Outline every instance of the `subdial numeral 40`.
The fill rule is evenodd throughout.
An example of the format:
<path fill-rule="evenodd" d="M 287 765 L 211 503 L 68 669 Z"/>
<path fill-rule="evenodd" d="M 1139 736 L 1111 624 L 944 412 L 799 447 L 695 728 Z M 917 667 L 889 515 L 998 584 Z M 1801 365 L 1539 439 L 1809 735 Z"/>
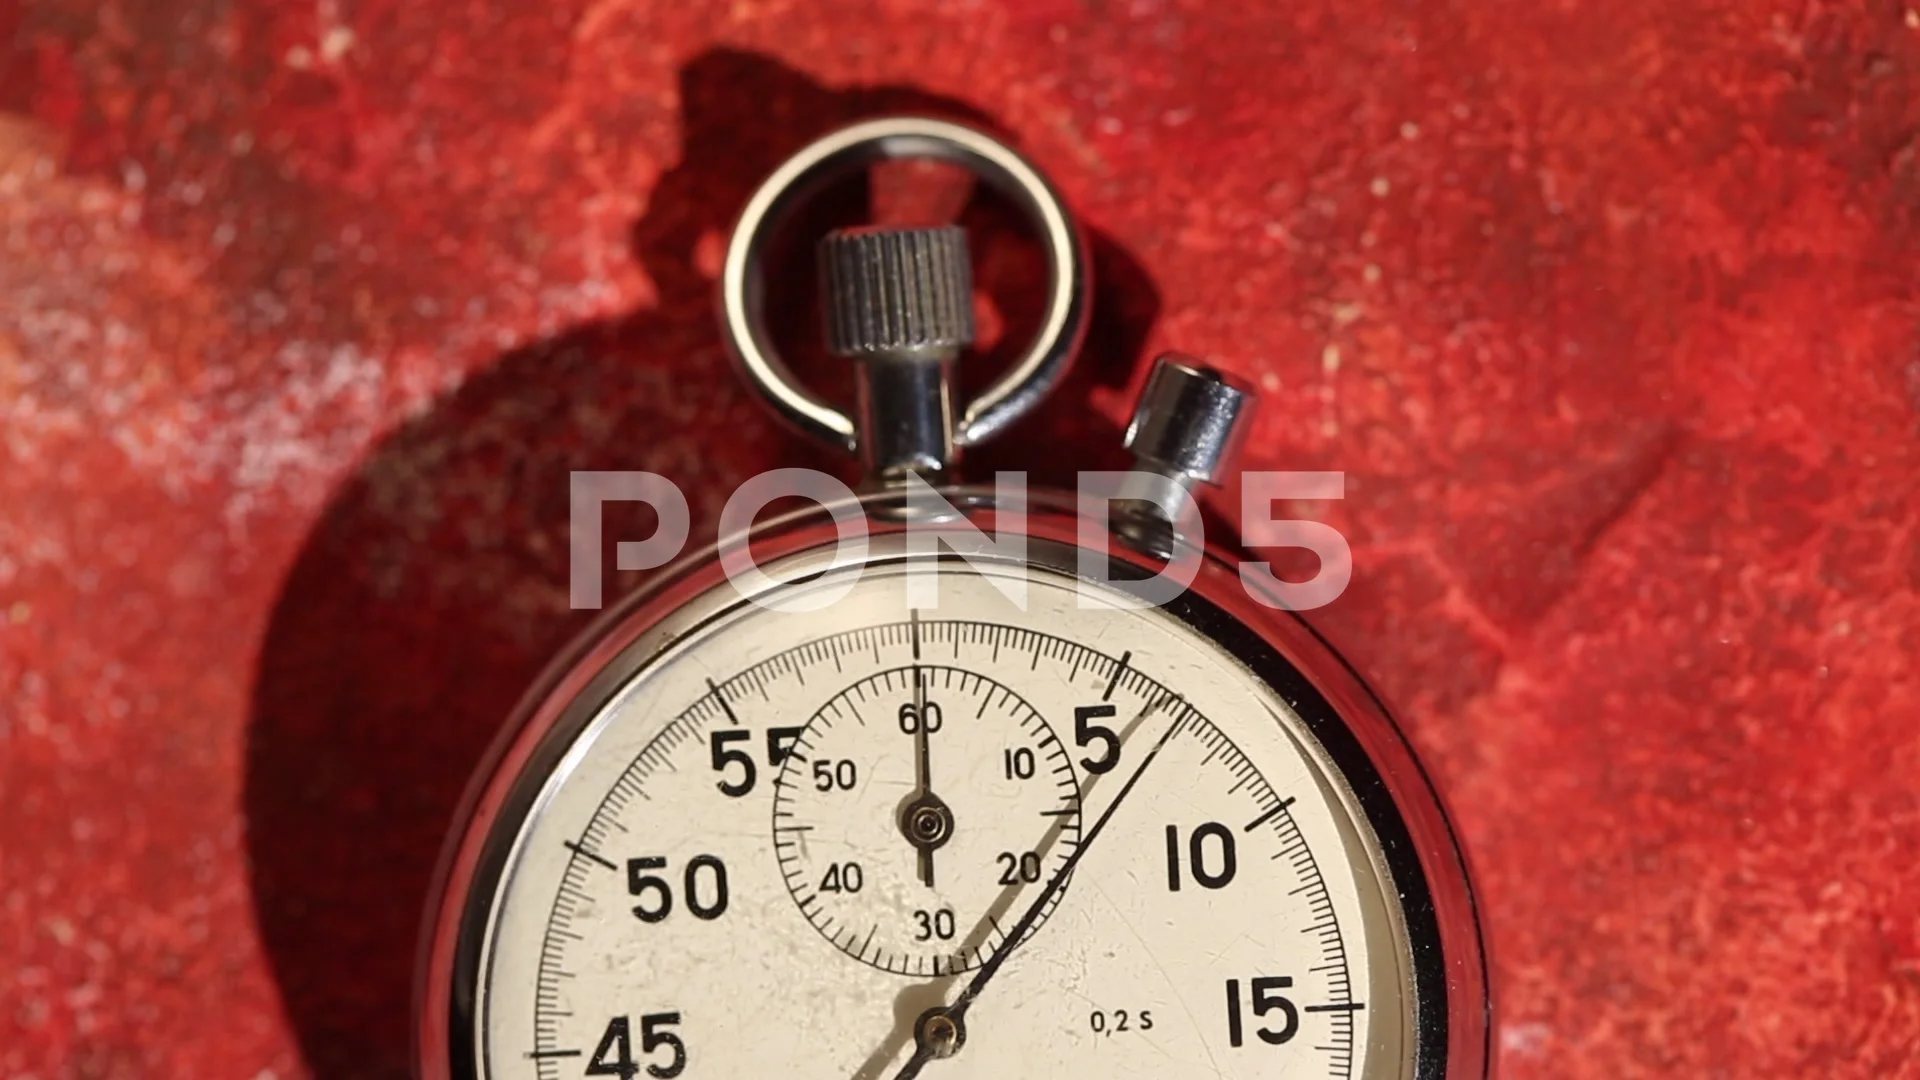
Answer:
<path fill-rule="evenodd" d="M 861 865 L 857 862 L 846 862 L 828 864 L 819 885 L 819 891 L 825 893 L 859 893 L 864 885 L 864 873 Z"/>

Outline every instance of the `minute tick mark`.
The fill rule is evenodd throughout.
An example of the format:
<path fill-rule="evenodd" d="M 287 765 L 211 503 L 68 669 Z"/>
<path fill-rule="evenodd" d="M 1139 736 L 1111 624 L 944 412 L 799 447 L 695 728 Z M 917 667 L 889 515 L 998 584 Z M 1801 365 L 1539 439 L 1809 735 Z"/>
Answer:
<path fill-rule="evenodd" d="M 1242 831 L 1251 832 L 1260 826 L 1272 820 L 1296 802 L 1295 797 L 1288 797 L 1281 800 L 1274 806 L 1246 825 Z"/>
<path fill-rule="evenodd" d="M 603 866 L 610 870 L 618 870 L 618 865 L 596 853 L 585 848 L 576 841 L 569 840 L 564 842 L 564 846 L 575 853 Z"/>
<path fill-rule="evenodd" d="M 726 700 L 720 687 L 709 677 L 706 681 L 712 695 L 718 703 L 732 725 L 736 727 L 740 725 L 740 721 Z"/>

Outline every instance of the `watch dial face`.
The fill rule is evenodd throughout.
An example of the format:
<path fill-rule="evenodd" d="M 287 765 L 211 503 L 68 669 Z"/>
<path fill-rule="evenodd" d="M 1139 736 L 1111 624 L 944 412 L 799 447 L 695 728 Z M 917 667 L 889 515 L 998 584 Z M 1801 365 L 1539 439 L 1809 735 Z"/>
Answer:
<path fill-rule="evenodd" d="M 911 607 L 906 564 L 868 565 L 857 579 L 828 574 L 781 588 L 786 599 L 842 593 L 819 611 L 783 612 L 742 602 L 679 638 L 597 708 L 519 823 L 486 913 L 470 1039 L 483 1076 L 504 1078 L 649 1077 L 1012 1077 L 1017 1076 L 1410 1078 L 1418 1015 L 1405 917 L 1377 841 L 1346 779 L 1288 702 L 1226 650 L 1166 611 L 1123 607 L 1121 598 L 1051 570 L 940 563 L 935 601 Z M 926 1030 L 915 1021 L 964 1000 L 958 1024 Z"/>

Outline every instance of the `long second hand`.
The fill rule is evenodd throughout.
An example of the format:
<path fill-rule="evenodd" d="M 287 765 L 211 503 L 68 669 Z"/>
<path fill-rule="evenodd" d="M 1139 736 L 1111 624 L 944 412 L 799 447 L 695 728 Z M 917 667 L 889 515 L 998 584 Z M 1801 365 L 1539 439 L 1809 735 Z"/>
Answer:
<path fill-rule="evenodd" d="M 918 783 L 918 798 L 923 800 L 931 796 L 930 761 L 930 748 L 924 677 L 917 663 L 913 668 L 916 718 L 916 768 Z M 925 886 L 932 889 L 935 875 L 933 847 L 925 844 L 916 844 L 919 875 Z"/>
<path fill-rule="evenodd" d="M 1058 871 L 1004 938 L 1002 947 L 993 954 L 950 1005 L 941 1010 L 930 1010 L 929 1017 L 943 1018 L 951 1025 L 956 1039 L 963 1030 L 964 1014 L 1034 924 L 1051 899 L 1056 894 L 1157 755 L 1181 725 L 1177 716 L 1150 749 L 1105 810 Z M 893 1080 L 913 1080 L 937 1051 L 932 1039 L 920 1037 L 913 1055 L 895 1076 Z M 916 1035 L 924 1032 L 928 1017 L 922 1017 Z"/>

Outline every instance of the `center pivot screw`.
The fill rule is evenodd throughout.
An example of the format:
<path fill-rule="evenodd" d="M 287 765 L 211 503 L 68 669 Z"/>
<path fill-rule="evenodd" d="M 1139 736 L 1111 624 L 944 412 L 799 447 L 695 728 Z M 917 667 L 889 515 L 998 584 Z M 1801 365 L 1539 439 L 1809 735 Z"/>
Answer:
<path fill-rule="evenodd" d="M 929 847 L 936 847 L 944 843 L 950 836 L 953 826 L 952 813 L 943 803 L 917 803 L 908 808 L 906 815 L 906 829 L 911 839 L 917 844 Z"/>
<path fill-rule="evenodd" d="M 944 1007 L 934 1007 L 923 1013 L 916 1024 L 916 1043 L 934 1058 L 948 1058 L 957 1053 L 965 1041 L 965 1030 L 961 1022 Z"/>

